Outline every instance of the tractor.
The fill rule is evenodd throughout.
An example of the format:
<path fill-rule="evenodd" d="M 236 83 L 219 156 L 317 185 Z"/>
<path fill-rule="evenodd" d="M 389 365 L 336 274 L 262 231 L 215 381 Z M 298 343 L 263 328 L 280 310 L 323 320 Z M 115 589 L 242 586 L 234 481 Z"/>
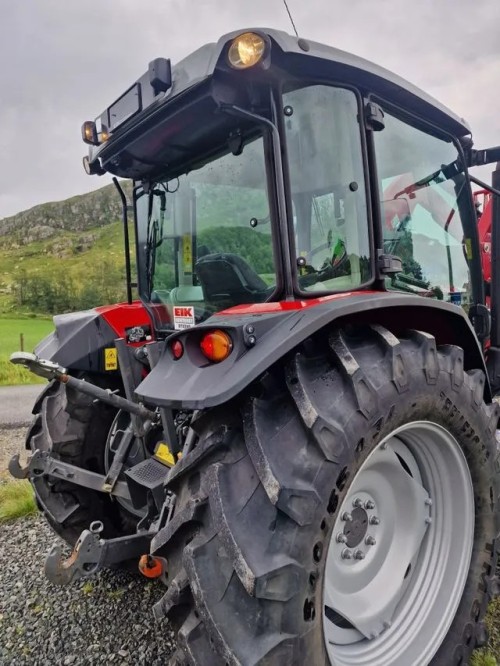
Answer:
<path fill-rule="evenodd" d="M 465 666 L 475 647 L 485 645 L 485 608 L 498 589 L 500 471 L 496 435 L 499 413 L 495 397 L 500 391 L 500 168 L 493 172 L 492 187 L 471 176 L 468 168 L 500 161 L 500 147 L 475 149 L 467 123 L 424 92 L 394 74 L 357 56 L 276 30 L 252 29 L 229 33 L 173 65 L 166 57 L 151 61 L 146 72 L 97 118 L 82 125 L 82 137 L 90 150 L 83 163 L 88 175 L 113 174 L 123 205 L 128 302 L 55 317 L 55 330 L 32 354 L 14 353 L 12 360 L 50 380 L 37 402 L 26 442 L 32 456 L 24 467 L 15 456 L 9 467 L 14 476 L 30 479 L 48 523 L 75 550 L 67 560 L 56 543 L 46 559 L 48 579 L 63 585 L 107 567 L 137 567 L 168 586 L 153 611 L 177 630 L 177 648 L 169 663 L 196 665 Z M 490 227 L 491 273 L 485 285 L 478 220 L 471 183 L 479 184 L 491 196 Z M 135 260 L 128 237 L 128 215 L 133 212 Z M 131 204 L 118 179 L 132 180 Z M 131 300 L 135 286 L 141 301 Z"/>

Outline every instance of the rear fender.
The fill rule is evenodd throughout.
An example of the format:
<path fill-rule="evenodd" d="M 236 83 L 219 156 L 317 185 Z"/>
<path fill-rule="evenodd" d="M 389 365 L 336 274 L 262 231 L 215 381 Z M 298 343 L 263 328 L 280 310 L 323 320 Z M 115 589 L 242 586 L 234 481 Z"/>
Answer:
<path fill-rule="evenodd" d="M 451 304 L 415 296 L 388 292 L 378 293 L 356 292 L 319 302 L 310 307 L 307 301 L 297 302 L 298 309 L 264 307 L 260 313 L 257 306 L 248 308 L 248 313 L 241 314 L 241 308 L 234 308 L 235 314 L 228 311 L 212 317 L 203 324 L 175 334 L 169 338 L 160 361 L 136 389 L 137 395 L 146 402 L 172 408 L 201 409 L 215 406 L 226 402 L 237 395 L 270 367 L 312 335 L 325 328 L 344 326 L 348 323 L 370 324 L 377 323 L 384 325 L 396 335 L 413 328 L 433 334 L 438 344 L 455 344 L 463 348 L 465 369 L 481 369 L 487 375 L 481 346 L 466 314 L 461 308 Z M 200 353 L 199 342 L 204 332 L 216 328 L 225 329 L 233 339 L 233 349 L 229 357 L 221 363 L 211 363 Z M 174 338 L 183 342 L 184 352 L 180 359 L 174 360 L 169 347 Z M 489 386 L 486 381 L 486 398 L 490 398 Z"/>
<path fill-rule="evenodd" d="M 86 311 L 55 316 L 53 320 L 55 328 L 54 332 L 40 342 L 34 352 L 41 358 L 53 361 L 68 369 L 96 373 L 110 373 L 117 371 L 116 355 L 105 351 L 116 347 L 114 341 L 118 338 L 125 338 L 130 346 L 137 346 L 153 338 L 150 318 L 140 302 L 129 304 L 123 303 L 109 306 L 105 306 Z"/>

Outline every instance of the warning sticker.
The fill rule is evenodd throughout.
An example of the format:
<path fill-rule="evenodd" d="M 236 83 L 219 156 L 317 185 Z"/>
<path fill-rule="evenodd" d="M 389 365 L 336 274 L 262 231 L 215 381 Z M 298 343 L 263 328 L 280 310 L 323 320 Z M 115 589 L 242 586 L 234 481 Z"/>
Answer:
<path fill-rule="evenodd" d="M 192 271 L 192 240 L 190 234 L 185 234 L 182 238 L 182 246 L 184 269 L 184 275 L 191 275 Z"/>
<path fill-rule="evenodd" d="M 105 369 L 106 371 L 117 370 L 118 364 L 117 352 L 116 348 L 105 348 L 104 353 Z"/>
<path fill-rule="evenodd" d="M 195 325 L 194 306 L 174 306 L 173 310 L 174 312 L 174 330 L 181 330 L 189 328 Z"/>

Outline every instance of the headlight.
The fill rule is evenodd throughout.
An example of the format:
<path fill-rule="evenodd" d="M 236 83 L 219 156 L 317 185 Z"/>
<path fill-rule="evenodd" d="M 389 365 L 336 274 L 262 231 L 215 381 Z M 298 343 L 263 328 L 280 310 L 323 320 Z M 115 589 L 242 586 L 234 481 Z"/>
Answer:
<path fill-rule="evenodd" d="M 243 69 L 251 67 L 258 63 L 262 58 L 266 49 L 266 42 L 263 37 L 255 33 L 248 32 L 240 35 L 233 40 L 228 52 L 228 60 L 230 65 L 236 69 Z"/>

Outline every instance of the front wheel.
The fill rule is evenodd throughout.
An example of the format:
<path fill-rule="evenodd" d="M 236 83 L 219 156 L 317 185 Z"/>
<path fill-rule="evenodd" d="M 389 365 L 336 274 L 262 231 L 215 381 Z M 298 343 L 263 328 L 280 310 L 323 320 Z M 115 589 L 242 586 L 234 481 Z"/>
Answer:
<path fill-rule="evenodd" d="M 174 664 L 234 664 L 364 666 L 465 666 L 474 648 L 485 641 L 483 618 L 492 591 L 496 564 L 499 481 L 496 465 L 497 408 L 484 402 L 484 375 L 478 370 L 464 371 L 462 349 L 450 345 L 437 348 L 431 335 L 414 331 L 400 340 L 381 326 L 332 332 L 326 349 L 318 355 L 318 341 L 297 351 L 284 366 L 268 374 L 240 406 L 242 418 L 229 422 L 222 411 L 199 420 L 199 445 L 170 472 L 169 487 L 178 495 L 174 519 L 155 539 L 154 546 L 169 562 L 170 587 L 158 609 L 180 628 Z"/>

